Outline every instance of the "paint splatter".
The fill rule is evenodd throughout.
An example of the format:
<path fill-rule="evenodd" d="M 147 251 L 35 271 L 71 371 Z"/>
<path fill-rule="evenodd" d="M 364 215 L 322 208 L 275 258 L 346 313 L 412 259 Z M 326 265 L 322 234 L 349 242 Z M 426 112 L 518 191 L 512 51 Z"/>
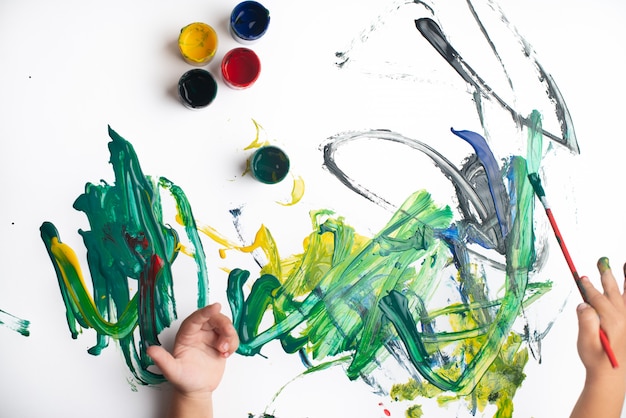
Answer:
<path fill-rule="evenodd" d="M 87 184 L 84 193 L 74 202 L 74 208 L 87 214 L 91 230 L 79 232 L 87 249 L 87 256 L 93 291 L 91 295 L 85 282 L 78 258 L 72 248 L 63 242 L 55 226 L 48 221 L 41 225 L 41 236 L 55 269 L 62 297 L 65 304 L 67 322 L 73 339 L 77 338 L 81 328 L 94 329 L 97 334 L 97 344 L 87 351 L 95 356 L 108 346 L 108 338 L 114 338 L 119 343 L 128 367 L 139 383 L 150 384 L 162 382 L 164 377 L 147 369 L 152 363 L 146 352 L 147 346 L 159 344 L 158 334 L 177 317 L 173 292 L 173 277 L 171 267 L 181 249 L 178 233 L 163 222 L 160 189 L 168 191 L 176 202 L 178 219 L 185 227 L 186 234 L 193 247 L 184 251 L 192 255 L 197 265 L 198 308 L 207 305 L 208 283 L 205 257 L 189 202 L 180 188 L 165 178 L 153 179 L 143 174 L 133 147 L 109 127 L 111 162 L 115 175 L 115 184 Z M 131 287 L 138 289 L 131 293 Z"/>
<path fill-rule="evenodd" d="M 2 310 L 0 310 L 0 325 L 4 326 L 9 329 L 19 333 L 24 336 L 29 336 L 30 334 L 29 325 L 30 327 L 30 321 L 19 318 L 13 315 Z"/>

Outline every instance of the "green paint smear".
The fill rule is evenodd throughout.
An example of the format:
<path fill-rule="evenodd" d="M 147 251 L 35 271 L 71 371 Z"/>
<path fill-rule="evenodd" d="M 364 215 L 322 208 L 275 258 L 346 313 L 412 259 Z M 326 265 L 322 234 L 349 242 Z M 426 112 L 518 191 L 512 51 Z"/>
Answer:
<path fill-rule="evenodd" d="M 56 272 L 62 297 L 65 304 L 67 321 L 72 337 L 77 338 L 81 327 L 94 329 L 97 333 L 97 344 L 88 351 L 97 356 L 108 344 L 108 337 L 118 341 L 130 370 L 141 384 L 161 383 L 165 378 L 146 369 L 153 363 L 145 351 L 148 346 L 159 344 L 158 334 L 176 318 L 171 267 L 180 250 L 178 233 L 163 222 L 160 189 L 168 191 L 175 200 L 179 218 L 193 247 L 193 257 L 197 266 L 198 307 L 206 306 L 208 295 L 208 282 L 205 256 L 188 200 L 180 188 L 165 178 L 153 179 L 143 174 L 132 145 L 109 127 L 111 162 L 115 175 L 115 185 L 87 183 L 84 193 L 74 202 L 74 208 L 87 214 L 91 231 L 79 230 L 87 250 L 87 257 L 93 290 L 92 296 L 86 288 L 79 264 L 72 249 L 61 241 L 60 234 L 51 222 L 43 222 L 40 231 Z M 130 287 L 137 289 L 132 295 Z"/>
<path fill-rule="evenodd" d="M 527 157 L 528 173 L 537 173 L 539 169 L 542 156 L 543 146 L 542 123 L 542 116 L 537 110 L 533 110 L 530 116 L 530 124 L 528 132 L 527 149 Z"/>
<path fill-rule="evenodd" d="M 234 269 L 229 276 L 228 294 L 234 321 L 241 338 L 240 353 L 247 355 L 258 354 L 265 343 L 278 338 L 291 352 L 305 347 L 315 360 L 350 351 L 354 352 L 352 362 L 345 372 L 351 380 L 378 367 L 377 355 L 384 355 L 383 345 L 386 340 L 395 337 L 394 326 L 402 339 L 419 371 L 442 389 L 456 391 L 472 388 L 477 376 L 482 376 L 494 359 L 522 305 L 527 285 L 528 272 L 533 261 L 532 230 L 522 219 L 532 220 L 532 190 L 527 185 L 523 160 L 513 159 L 514 170 L 522 169 L 520 203 L 531 203 L 528 207 L 519 205 L 520 215 L 507 239 L 511 240 L 508 271 L 507 291 L 502 299 L 491 303 L 504 307 L 490 323 L 480 328 L 467 328 L 451 338 L 449 334 L 437 334 L 430 337 L 432 343 L 479 338 L 481 346 L 466 369 L 454 377 L 444 368 L 436 370 L 430 366 L 433 349 L 426 346 L 415 327 L 415 322 L 406 303 L 401 306 L 406 288 L 419 295 L 430 295 L 436 285 L 435 278 L 450 259 L 448 248 L 441 240 L 434 239 L 434 230 L 449 227 L 452 215 L 450 208 L 436 207 L 426 191 L 415 192 L 402 206 L 378 235 L 371 240 L 355 245 L 355 232 L 340 219 L 330 218 L 320 224 L 320 213 L 313 214 L 316 231 L 309 237 L 307 249 L 289 275 L 281 279 L 266 273 L 253 283 L 251 294 L 244 300 L 243 289 L 249 276 L 247 271 Z M 268 309 L 272 310 L 276 324 L 263 332 L 258 332 L 261 319 Z M 448 309 L 464 315 L 487 308 L 484 301 L 460 309 L 452 306 Z M 307 323 L 297 338 L 290 334 L 297 326 Z M 416 270 L 412 264 L 420 260 L 421 264 Z M 323 240 L 327 233 L 333 238 Z M 313 289 L 308 294 L 301 289 Z"/>
<path fill-rule="evenodd" d="M 483 305 L 484 296 L 468 293 L 468 297 L 477 296 L 478 304 L 476 308 L 469 310 L 463 315 L 456 315 L 464 322 L 460 328 L 471 331 L 460 340 L 463 345 L 472 340 L 471 350 L 459 353 L 460 362 L 445 362 L 440 369 L 431 367 L 431 351 L 419 334 L 413 317 L 409 314 L 408 303 L 405 296 L 399 292 L 391 293 L 381 301 L 381 308 L 393 324 L 408 351 L 412 362 L 426 379 L 441 389 L 465 394 L 473 390 L 477 377 L 482 376 L 495 359 L 500 348 L 508 337 L 512 324 L 520 312 L 528 283 L 528 276 L 535 259 L 533 226 L 532 228 L 534 192 L 526 179 L 526 163 L 521 157 L 513 157 L 510 170 L 511 182 L 516 191 L 517 213 L 511 229 L 507 236 L 506 273 L 505 294 L 499 302 L 500 308 L 492 319 L 488 317 Z"/>
<path fill-rule="evenodd" d="M 393 349 L 387 343 L 400 339 L 413 365 L 426 380 L 393 388 L 393 397 L 399 400 L 412 400 L 418 397 L 436 398 L 442 404 L 463 399 L 482 411 L 489 403 L 497 406 L 496 417 L 512 417 L 514 394 L 525 378 L 523 370 L 528 360 L 527 348 L 521 348 L 522 338 L 510 330 L 521 311 L 551 289 L 551 282 L 530 283 L 529 279 L 536 257 L 533 223 L 534 209 L 534 192 L 527 179 L 528 168 L 539 168 L 542 142 L 540 113 L 532 112 L 528 140 L 528 163 L 522 156 L 512 156 L 500 170 L 507 184 L 510 221 L 504 243 L 504 284 L 501 297 L 493 298 L 486 293 L 489 284 L 486 273 L 461 256 L 456 267 L 459 286 L 463 293 L 463 301 L 435 310 L 426 308 L 445 269 L 450 267 L 454 245 L 460 241 L 450 208 L 436 206 L 427 191 L 414 192 L 401 206 L 382 230 L 371 239 L 362 237 L 340 217 L 327 210 L 311 212 L 312 233 L 307 237 L 302 254 L 283 259 L 279 257 L 276 243 L 270 240 L 265 251 L 269 261 L 262 269 L 246 298 L 250 272 L 236 268 L 230 272 L 227 292 L 234 323 L 241 340 L 238 352 L 244 355 L 258 355 L 265 344 L 278 339 L 287 353 L 300 352 L 306 362 L 316 360 L 328 367 L 336 357 L 350 364 L 344 369 L 349 379 L 366 376 L 381 364 Z M 437 331 L 432 324 L 443 319 L 451 325 L 452 331 Z M 260 329 L 262 320 L 269 311 L 275 322 L 265 329 Z M 414 408 L 410 413 L 419 416 L 421 410 Z"/>
<path fill-rule="evenodd" d="M 29 336 L 30 334 L 29 325 L 30 327 L 30 321 L 22 319 L 8 313 L 0 309 L 0 324 L 24 336 Z"/>
<path fill-rule="evenodd" d="M 235 325 L 239 332 L 241 341 L 239 352 L 248 355 L 258 354 L 263 344 L 278 338 L 289 351 L 293 352 L 306 346 L 313 359 L 322 359 L 349 351 L 355 352 L 346 373 L 350 379 L 356 379 L 360 374 L 371 372 L 377 365 L 376 356 L 383 353 L 383 343 L 394 335 L 392 330 L 383 319 L 383 312 L 377 308 L 380 299 L 390 291 L 411 287 L 428 293 L 434 281 L 418 279 L 429 276 L 446 262 L 445 245 L 433 239 L 433 229 L 447 227 L 453 215 L 449 207 L 441 208 L 435 206 L 427 192 L 419 191 L 411 196 L 377 236 L 370 240 L 357 237 L 353 228 L 345 224 L 341 218 L 326 218 L 328 211 L 314 212 L 311 217 L 316 230 L 309 236 L 306 251 L 284 279 L 284 286 L 277 277 L 266 273 L 254 282 L 250 295 L 244 301 L 243 290 L 249 275 L 247 271 L 234 269 L 229 276 L 228 295 Z M 268 308 L 272 309 L 276 324 L 262 333 L 258 329 L 261 319 Z M 421 258 L 428 260 L 417 273 L 410 265 Z M 306 321 L 301 336 L 294 337 L 290 333 Z M 267 270 L 282 271 L 279 267 L 268 266 Z"/>
<path fill-rule="evenodd" d="M 405 413 L 406 418 L 420 418 L 423 416 L 423 412 L 421 406 L 417 405 L 415 405 L 408 408 Z"/>
<path fill-rule="evenodd" d="M 495 404 L 498 408 L 495 417 L 511 417 L 513 412 L 513 399 L 517 390 L 521 385 L 526 376 L 523 371 L 528 359 L 528 353 L 526 348 L 521 348 L 522 340 L 519 335 L 511 333 L 504 344 L 493 362 L 475 387 L 471 394 L 465 395 L 451 395 L 432 384 L 426 381 L 417 381 L 411 378 L 406 384 L 395 384 L 389 394 L 395 401 L 411 401 L 419 397 L 436 398 L 439 404 L 443 405 L 463 399 L 477 407 L 479 411 L 483 411 L 488 404 Z"/>

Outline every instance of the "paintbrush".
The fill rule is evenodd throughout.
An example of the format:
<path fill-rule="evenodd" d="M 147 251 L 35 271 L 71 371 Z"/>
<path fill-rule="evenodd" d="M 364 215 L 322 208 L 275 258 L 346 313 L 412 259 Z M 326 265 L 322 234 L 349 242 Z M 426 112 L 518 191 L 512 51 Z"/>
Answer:
<path fill-rule="evenodd" d="M 544 208 L 551 226 L 573 277 L 584 302 L 588 303 L 586 294 L 580 280 L 580 277 L 575 267 L 572 259 L 566 246 L 550 207 L 547 201 L 544 189 L 543 189 L 539 175 L 536 173 L 529 173 L 528 178 L 536 194 Z M 601 344 L 609 359 L 613 368 L 617 368 L 618 364 L 617 360 L 611 347 L 607 335 L 601 327 L 599 333 Z"/>

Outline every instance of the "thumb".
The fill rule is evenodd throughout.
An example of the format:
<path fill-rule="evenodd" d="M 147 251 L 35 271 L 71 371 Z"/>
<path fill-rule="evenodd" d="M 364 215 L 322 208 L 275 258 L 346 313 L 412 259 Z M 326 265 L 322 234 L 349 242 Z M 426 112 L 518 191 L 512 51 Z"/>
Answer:
<path fill-rule="evenodd" d="M 151 357 L 155 364 L 155 365 L 159 367 L 167 379 L 173 373 L 176 367 L 176 361 L 172 355 L 168 351 L 162 347 L 157 345 L 147 347 L 147 354 Z"/>
<path fill-rule="evenodd" d="M 600 347 L 600 341 L 598 336 L 600 325 L 600 320 L 598 314 L 592 306 L 586 303 L 581 303 L 577 308 L 577 312 L 579 328 L 578 339 L 578 349 L 584 351 L 596 349 Z"/>

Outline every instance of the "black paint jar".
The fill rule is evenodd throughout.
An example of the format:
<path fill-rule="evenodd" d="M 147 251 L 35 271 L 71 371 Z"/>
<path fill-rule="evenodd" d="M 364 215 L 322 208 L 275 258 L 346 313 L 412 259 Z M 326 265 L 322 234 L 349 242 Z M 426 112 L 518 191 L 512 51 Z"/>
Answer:
<path fill-rule="evenodd" d="M 203 69 L 192 69 L 183 74 L 180 79 L 178 85 L 178 90 L 179 96 L 183 104 L 188 108 L 197 109 L 203 108 L 212 103 L 216 96 L 217 92 L 217 83 L 213 76 L 207 71 Z"/>

